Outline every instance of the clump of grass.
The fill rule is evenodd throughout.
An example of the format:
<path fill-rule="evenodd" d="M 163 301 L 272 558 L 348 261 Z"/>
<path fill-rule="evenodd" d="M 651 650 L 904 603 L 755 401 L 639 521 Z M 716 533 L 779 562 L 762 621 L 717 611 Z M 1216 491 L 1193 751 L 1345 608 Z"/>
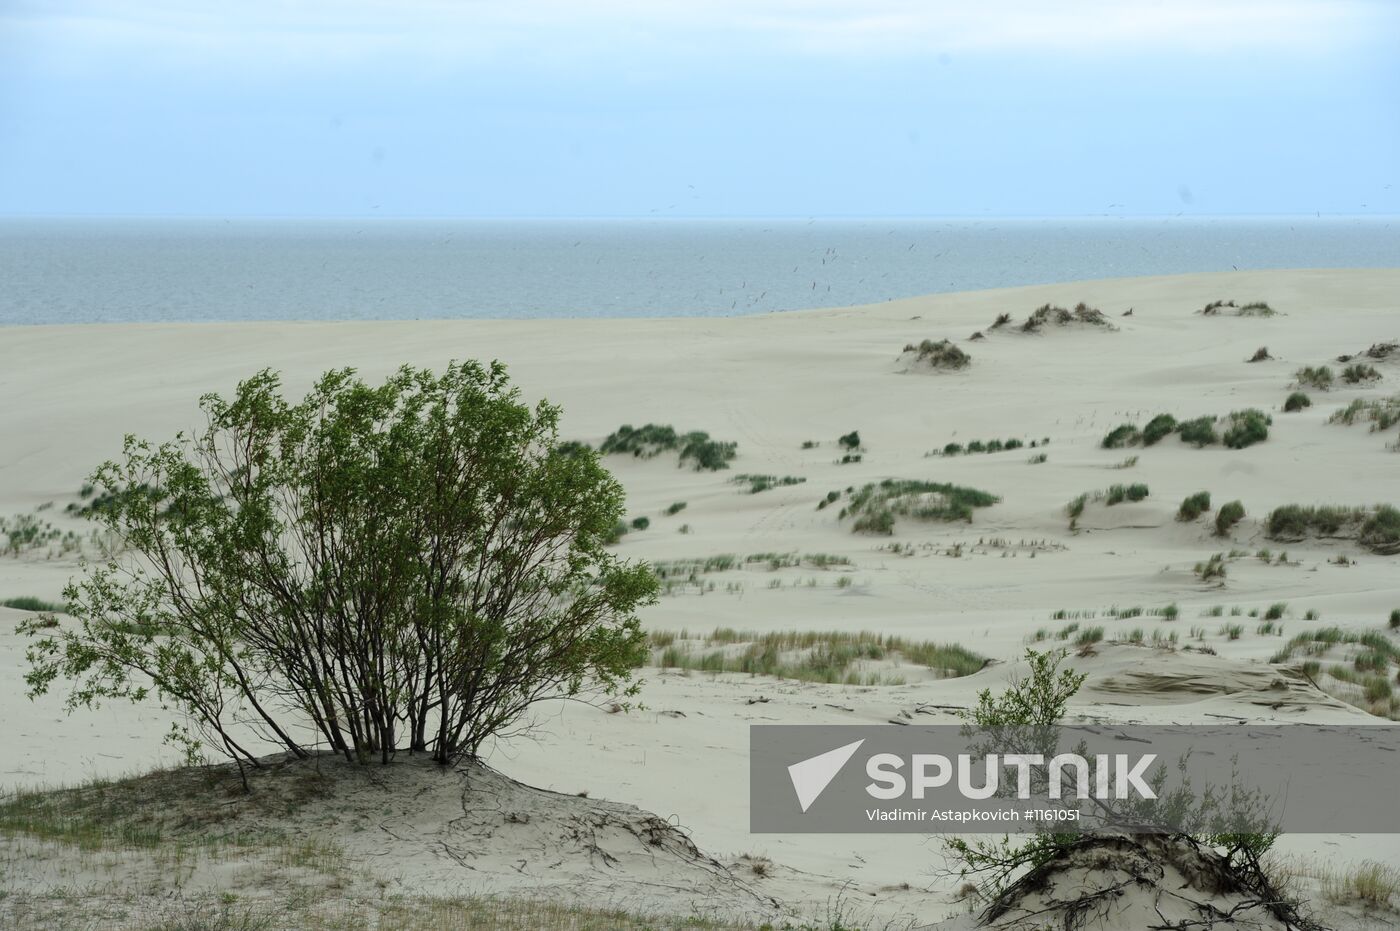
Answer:
<path fill-rule="evenodd" d="M 1144 446 L 1152 446 L 1175 431 L 1178 425 L 1175 417 L 1170 414 L 1163 413 L 1153 417 L 1143 429 L 1141 437 Z"/>
<path fill-rule="evenodd" d="M 993 453 L 1018 450 L 1027 445 L 1024 441 L 1018 438 L 1009 438 L 1005 440 L 997 439 L 971 441 L 965 446 L 955 442 L 949 442 L 938 453 L 932 452 L 926 454 L 930 456 L 937 454 L 945 456 L 952 456 L 983 453 Z M 1032 448 L 1037 445 L 1033 439 L 1029 444 Z"/>
<path fill-rule="evenodd" d="M 853 518 L 853 532 L 892 534 L 897 517 L 928 521 L 971 521 L 975 509 L 991 506 L 999 502 L 1001 498 L 985 491 L 944 483 L 915 480 L 886 479 L 878 483 L 870 483 L 851 495 L 847 507 L 842 510 L 840 518 Z"/>
<path fill-rule="evenodd" d="M 1083 648 L 1099 642 L 1104 639 L 1104 628 L 1099 626 L 1082 629 L 1074 641 L 1075 645 Z"/>
<path fill-rule="evenodd" d="M 946 339 L 935 342 L 927 339 L 917 345 L 909 344 L 904 347 L 903 355 L 913 354 L 913 362 L 935 369 L 950 370 L 960 370 L 970 365 L 973 357 Z"/>
<path fill-rule="evenodd" d="M 1274 316 L 1277 312 L 1268 303 L 1261 301 L 1254 301 L 1244 305 L 1239 308 L 1239 316 L 1269 317 Z"/>
<path fill-rule="evenodd" d="M 1312 536 L 1325 537 L 1354 536 L 1358 543 L 1376 553 L 1389 556 L 1400 552 L 1400 511 L 1390 505 L 1381 505 L 1369 510 L 1361 507 L 1283 505 L 1271 512 L 1266 521 L 1266 535 L 1271 539 L 1283 541 L 1298 541 Z"/>
<path fill-rule="evenodd" d="M 1228 536 L 1232 530 L 1246 515 L 1244 507 L 1240 501 L 1236 500 L 1223 505 L 1217 513 L 1215 524 L 1215 532 L 1217 536 L 1224 537 Z"/>
<path fill-rule="evenodd" d="M 631 529 L 641 531 L 648 529 L 650 525 L 650 521 L 648 517 L 644 516 L 635 517 L 631 522 Z"/>
<path fill-rule="evenodd" d="M 1238 306 L 1234 300 L 1217 300 L 1209 303 L 1199 312 L 1204 315 L 1212 316 L 1271 317 L 1278 313 L 1267 302 L 1259 301 L 1254 301 Z"/>
<path fill-rule="evenodd" d="M 1287 603 L 1272 603 L 1266 611 L 1264 616 L 1265 620 L 1277 620 L 1282 618 L 1287 608 Z"/>
<path fill-rule="evenodd" d="M 805 483 L 806 477 L 748 474 L 740 474 L 731 479 L 731 483 L 748 486 L 744 492 L 751 494 L 757 494 L 778 487 L 790 486 Z"/>
<path fill-rule="evenodd" d="M 1295 380 L 1300 387 L 1311 387 L 1317 390 L 1328 390 L 1332 386 L 1334 378 L 1333 373 L 1329 367 L 1324 365 L 1317 367 L 1308 366 L 1298 369 L 1295 373 Z"/>
<path fill-rule="evenodd" d="M 1119 470 L 1133 468 L 1139 463 L 1139 457 L 1135 455 L 1126 458 L 1113 466 L 1114 469 Z"/>
<path fill-rule="evenodd" d="M 1223 436 L 1224 445 L 1233 449 L 1242 449 L 1268 439 L 1268 428 L 1271 424 L 1271 418 L 1260 410 L 1252 408 L 1231 413 L 1228 418 L 1228 423 Z"/>
<path fill-rule="evenodd" d="M 728 468 L 737 453 L 737 443 L 713 440 L 703 430 L 680 434 L 672 426 L 648 423 L 639 429 L 625 424 L 607 437 L 599 447 L 599 452 L 605 455 L 629 453 L 637 458 L 650 459 L 664 452 L 678 451 L 680 464 L 689 465 L 697 471 L 716 471 Z"/>
<path fill-rule="evenodd" d="M 1022 324 L 1021 331 L 1034 334 L 1047 326 L 1067 326 L 1073 324 L 1084 324 L 1111 329 L 1115 329 L 1104 313 L 1080 301 L 1072 310 L 1046 303 L 1033 311 Z"/>
<path fill-rule="evenodd" d="M 1284 412 L 1296 412 L 1301 411 L 1311 406 L 1311 401 L 1309 397 L 1306 393 L 1299 391 L 1295 391 L 1290 393 L 1285 401 L 1283 408 Z"/>
<path fill-rule="evenodd" d="M 1102 448 L 1118 448 L 1135 444 L 1141 440 L 1142 435 L 1135 425 L 1128 423 L 1124 423 L 1110 431 L 1101 442 Z"/>
<path fill-rule="evenodd" d="M 1113 506 L 1125 500 L 1132 502 L 1137 502 L 1146 498 L 1149 494 L 1148 486 L 1140 482 L 1128 485 L 1115 484 L 1108 489 L 1105 500 L 1106 506 Z"/>
<path fill-rule="evenodd" d="M 678 638 L 672 634 L 664 642 L 651 642 L 652 661 L 666 668 L 690 669 L 714 673 L 738 673 L 814 682 L 871 685 L 890 684 L 897 678 L 882 670 L 868 668 L 875 662 L 923 667 L 940 679 L 970 675 L 982 669 L 988 660 L 958 645 L 909 640 L 870 632 L 758 632 L 719 628 L 706 637 L 692 638 L 683 632 Z"/>
<path fill-rule="evenodd" d="M 1371 860 L 1367 860 L 1341 871 L 1328 870 L 1320 876 L 1323 897 L 1336 904 L 1357 904 L 1369 909 L 1390 909 L 1400 904 L 1400 868 Z"/>
<path fill-rule="evenodd" d="M 1199 448 L 1217 443 L 1219 438 L 1215 428 L 1215 418 L 1210 416 L 1201 416 L 1181 423 L 1177 429 L 1182 441 L 1191 443 Z"/>
<path fill-rule="evenodd" d="M 1075 520 L 1083 515 L 1089 496 L 1086 492 L 1071 500 L 1065 507 L 1065 513 L 1071 520 Z"/>
<path fill-rule="evenodd" d="M 1348 406 L 1333 413 L 1328 419 L 1329 423 L 1351 425 L 1358 421 L 1369 422 L 1371 432 L 1385 431 L 1400 423 L 1400 395 L 1389 398 L 1373 400 L 1354 399 Z"/>
<path fill-rule="evenodd" d="M 673 516 L 684 510 L 687 506 L 687 502 L 683 501 L 673 503 L 666 508 L 664 512 L 666 516 Z"/>
<path fill-rule="evenodd" d="M 1211 499 L 1209 491 L 1201 491 L 1185 497 L 1179 507 L 1176 518 L 1178 521 L 1187 522 L 1193 521 L 1211 509 Z"/>
<path fill-rule="evenodd" d="M 1341 376 L 1343 381 L 1349 384 L 1357 384 L 1367 382 L 1377 381 L 1382 378 L 1381 374 L 1375 367 L 1368 364 L 1352 363 L 1344 368 Z"/>
<path fill-rule="evenodd" d="M 1194 570 L 1197 577 L 1203 581 L 1209 581 L 1217 579 L 1224 579 L 1227 575 L 1225 556 L 1221 553 L 1216 553 L 1203 562 L 1196 563 Z"/>
<path fill-rule="evenodd" d="M 1043 453 L 1038 453 L 1032 456 L 1027 460 L 1029 464 L 1042 464 L 1048 461 L 1048 454 L 1041 452 Z"/>
<path fill-rule="evenodd" d="M 1242 625 L 1234 623 L 1223 625 L 1220 629 L 1220 634 L 1229 640 L 1234 641 L 1241 638 L 1244 629 Z"/>
<path fill-rule="evenodd" d="M 65 609 L 64 605 L 43 600 L 33 596 L 21 596 L 12 598 L 0 600 L 0 606 L 22 611 L 39 613 L 43 612 L 54 613 L 62 613 Z"/>

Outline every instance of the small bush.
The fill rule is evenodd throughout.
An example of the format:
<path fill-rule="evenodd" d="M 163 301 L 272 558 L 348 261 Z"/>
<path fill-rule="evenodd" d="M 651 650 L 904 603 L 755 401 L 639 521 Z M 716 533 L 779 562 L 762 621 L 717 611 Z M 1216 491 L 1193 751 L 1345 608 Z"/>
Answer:
<path fill-rule="evenodd" d="M 1134 424 L 1125 423 L 1110 431 L 1103 439 L 1101 444 L 1103 448 L 1118 448 L 1135 444 L 1141 440 L 1142 436 Z"/>
<path fill-rule="evenodd" d="M 1142 430 L 1142 441 L 1144 445 L 1149 446 L 1153 445 L 1172 433 L 1177 429 L 1177 421 L 1173 415 L 1164 413 L 1154 416 Z"/>
<path fill-rule="evenodd" d="M 1312 387 L 1318 390 L 1328 390 L 1333 382 L 1333 373 L 1328 366 L 1310 367 L 1299 368 L 1295 374 L 1295 379 L 1300 386 Z"/>
<path fill-rule="evenodd" d="M 1177 520 L 1185 522 L 1193 521 L 1211 508 L 1209 491 L 1201 491 L 1188 496 L 1182 501 L 1177 514 Z"/>
<path fill-rule="evenodd" d="M 1400 629 L 1400 609 L 1393 609 L 1390 613 L 1388 620 L 1388 625 L 1390 629 Z"/>
<path fill-rule="evenodd" d="M 668 516 L 673 516 L 683 510 L 687 507 L 687 502 L 683 501 L 673 503 L 666 508 L 664 513 Z"/>
<path fill-rule="evenodd" d="M 644 516 L 640 516 L 631 520 L 631 528 L 640 531 L 648 529 L 650 525 L 649 517 Z"/>
<path fill-rule="evenodd" d="M 1284 404 L 1283 410 L 1286 412 L 1297 412 L 1305 409 L 1311 406 L 1311 401 L 1307 394 L 1300 391 L 1295 391 L 1288 396 Z"/>
<path fill-rule="evenodd" d="M 1257 408 L 1233 412 L 1229 416 L 1229 424 L 1223 436 L 1223 442 L 1228 448 L 1241 449 L 1268 439 L 1268 428 L 1270 424 L 1270 418 Z"/>
<path fill-rule="evenodd" d="M 952 456 L 960 454 L 963 452 L 963 448 L 961 444 L 954 442 L 948 442 L 942 450 L 944 456 Z"/>
<path fill-rule="evenodd" d="M 1178 431 L 1183 441 L 1194 444 L 1199 448 L 1219 442 L 1219 438 L 1215 429 L 1215 418 L 1210 416 L 1202 416 L 1179 424 Z"/>
<path fill-rule="evenodd" d="M 1241 501 L 1236 500 L 1223 505 L 1217 513 L 1215 524 L 1216 536 L 1227 537 L 1236 524 L 1245 517 L 1246 513 Z"/>

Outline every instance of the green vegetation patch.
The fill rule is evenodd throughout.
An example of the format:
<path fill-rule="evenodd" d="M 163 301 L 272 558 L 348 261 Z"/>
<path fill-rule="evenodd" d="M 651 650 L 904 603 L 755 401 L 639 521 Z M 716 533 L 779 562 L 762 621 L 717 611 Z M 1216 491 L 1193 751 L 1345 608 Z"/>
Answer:
<path fill-rule="evenodd" d="M 737 442 L 716 441 L 703 431 L 679 433 L 671 426 L 648 423 L 639 429 L 625 424 L 607 437 L 599 447 L 599 452 L 605 455 L 629 453 L 638 458 L 649 459 L 666 452 L 678 451 L 680 464 L 690 466 L 698 471 L 727 469 L 737 453 Z"/>
<path fill-rule="evenodd" d="M 972 521 L 973 510 L 997 504 L 1002 498 L 985 491 L 945 483 L 916 480 L 886 479 L 880 482 L 868 484 L 852 494 L 846 507 L 841 511 L 840 519 L 851 518 L 853 532 L 890 535 L 899 517 L 923 521 Z"/>
<path fill-rule="evenodd" d="M 936 342 L 927 339 L 917 344 L 907 344 L 903 350 L 903 355 L 912 356 L 915 363 L 942 370 L 959 370 L 971 365 L 972 357 L 949 340 L 945 339 Z"/>
<path fill-rule="evenodd" d="M 720 628 L 708 635 L 694 638 L 684 631 L 679 634 L 654 633 L 649 636 L 653 663 L 663 668 L 675 668 L 717 673 L 738 673 L 833 684 L 864 685 L 901 684 L 907 679 L 897 671 L 899 664 L 922 668 L 943 679 L 974 674 L 985 666 L 988 660 L 958 645 L 911 640 L 869 632 L 757 632 Z"/>

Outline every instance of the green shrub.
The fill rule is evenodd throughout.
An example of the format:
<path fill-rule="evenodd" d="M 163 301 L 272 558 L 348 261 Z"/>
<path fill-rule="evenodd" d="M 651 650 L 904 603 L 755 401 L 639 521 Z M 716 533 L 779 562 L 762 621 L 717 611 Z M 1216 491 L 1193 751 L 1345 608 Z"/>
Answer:
<path fill-rule="evenodd" d="M 963 452 L 963 448 L 961 444 L 954 442 L 949 442 L 943 449 L 943 454 L 946 456 L 951 456 L 960 454 Z"/>
<path fill-rule="evenodd" d="M 1124 423 L 1110 431 L 1103 439 L 1101 444 L 1103 448 L 1117 448 L 1135 444 L 1141 439 L 1141 435 L 1134 424 Z"/>
<path fill-rule="evenodd" d="M 987 452 L 987 448 L 983 441 L 975 440 L 969 443 L 966 448 L 967 453 L 980 453 Z"/>
<path fill-rule="evenodd" d="M 1228 448 L 1239 449 L 1267 440 L 1270 418 L 1257 408 L 1234 412 L 1229 415 L 1229 424 L 1223 436 L 1223 442 Z"/>
<path fill-rule="evenodd" d="M 1264 620 L 1278 620 L 1282 618 L 1287 608 L 1287 603 L 1272 603 L 1266 611 L 1264 615 Z"/>
<path fill-rule="evenodd" d="M 1303 410 L 1311 406 L 1311 401 L 1307 394 L 1300 391 L 1295 391 L 1288 396 L 1284 404 L 1284 412 L 1295 412 Z"/>
<path fill-rule="evenodd" d="M 858 431 L 854 430 L 849 433 L 838 438 L 838 443 L 844 449 L 851 451 L 862 449 L 862 443 Z"/>
<path fill-rule="evenodd" d="M 673 503 L 666 508 L 664 513 L 668 516 L 673 516 L 683 510 L 687 507 L 687 502 L 683 501 Z"/>
<path fill-rule="evenodd" d="M 1235 525 L 1247 515 L 1241 501 L 1236 500 L 1223 505 L 1217 513 L 1215 524 L 1216 535 L 1222 537 L 1228 536 Z"/>
<path fill-rule="evenodd" d="M 1177 520 L 1185 522 L 1193 521 L 1211 508 L 1209 491 L 1201 491 L 1188 496 L 1182 501 L 1177 514 Z"/>
<path fill-rule="evenodd" d="M 182 715 L 174 733 L 193 759 L 202 748 L 256 764 L 255 758 L 227 737 L 235 716 L 291 757 L 306 758 L 324 747 L 353 763 L 390 763 L 397 752 L 421 753 L 444 765 L 475 756 L 484 741 L 507 732 L 543 698 L 631 694 L 629 680 L 646 643 L 635 610 L 654 601 L 657 582 L 647 565 L 625 563 L 600 545 L 623 515 L 624 490 L 591 452 L 558 451 L 558 407 L 525 403 L 499 363 L 465 362 L 439 373 L 404 366 L 378 385 L 365 384 L 349 368 L 327 372 L 301 400 L 285 399 L 277 373 L 265 370 L 240 383 L 231 399 L 210 393 L 201 399 L 205 428 L 157 445 L 128 435 L 121 457 L 98 467 L 93 483 L 110 490 L 160 475 L 160 494 L 124 495 L 97 519 L 129 548 L 115 560 L 89 565 L 64 593 L 76 627 L 42 634 L 29 648 L 31 697 L 70 679 L 70 706 L 90 706 L 112 698 L 139 701 L 155 687 L 164 706 Z"/>
<path fill-rule="evenodd" d="M 1142 441 L 1145 446 L 1152 446 L 1175 431 L 1177 427 L 1177 421 L 1172 415 L 1163 413 L 1155 416 L 1147 423 L 1142 432 Z"/>
<path fill-rule="evenodd" d="M 650 521 L 648 517 L 644 516 L 635 517 L 631 522 L 631 528 L 639 531 L 648 529 L 650 525 Z"/>
<path fill-rule="evenodd" d="M 1392 609 L 1388 619 L 1388 626 L 1392 629 L 1400 629 L 1400 609 Z"/>
<path fill-rule="evenodd" d="M 1219 442 L 1219 438 L 1215 429 L 1215 418 L 1210 416 L 1202 416 L 1180 423 L 1178 430 L 1182 440 L 1195 445 L 1199 448 Z"/>
<path fill-rule="evenodd" d="M 1071 500 L 1066 506 L 1065 511 L 1066 515 L 1072 519 L 1076 519 L 1082 515 L 1088 500 L 1088 494 L 1082 494 Z"/>

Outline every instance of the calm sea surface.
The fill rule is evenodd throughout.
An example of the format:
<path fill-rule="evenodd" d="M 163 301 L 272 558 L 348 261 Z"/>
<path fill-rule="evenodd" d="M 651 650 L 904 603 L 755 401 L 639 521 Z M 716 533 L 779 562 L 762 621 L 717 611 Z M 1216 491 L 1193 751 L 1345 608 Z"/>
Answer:
<path fill-rule="evenodd" d="M 681 316 L 720 316 L 877 302 L 920 294 L 1095 278 L 1272 268 L 1400 266 L 1400 218 L 1304 218 L 1277 219 L 821 220 L 320 221 L 270 220 L 0 220 L 0 324 L 62 324 L 83 322 Z"/>

